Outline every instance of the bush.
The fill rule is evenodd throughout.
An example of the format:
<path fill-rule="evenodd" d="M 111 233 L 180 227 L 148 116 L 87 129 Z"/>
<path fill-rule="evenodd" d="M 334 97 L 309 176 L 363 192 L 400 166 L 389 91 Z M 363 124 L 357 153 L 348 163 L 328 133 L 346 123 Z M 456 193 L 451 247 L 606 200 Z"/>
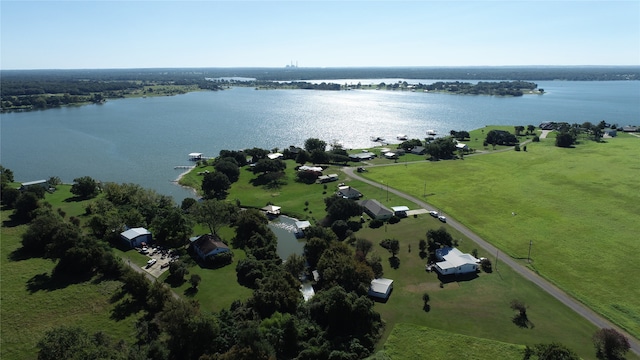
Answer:
<path fill-rule="evenodd" d="M 225 266 L 231 264 L 233 261 L 233 253 L 230 251 L 226 251 L 228 252 L 223 252 L 207 257 L 206 260 L 207 265 L 216 268 Z"/>
<path fill-rule="evenodd" d="M 399 222 L 400 222 L 400 218 L 399 217 L 394 215 L 395 216 L 393 216 L 388 220 L 389 224 L 395 224 Z"/>
<path fill-rule="evenodd" d="M 514 146 L 514 150 L 517 151 L 521 151 L 519 144 L 517 144 Z"/>
<path fill-rule="evenodd" d="M 539 136 L 537 135 L 533 137 L 532 141 L 535 142 L 539 142 L 540 140 Z"/>
<path fill-rule="evenodd" d="M 379 228 L 384 225 L 384 222 L 381 220 L 377 219 L 373 219 L 369 224 L 369 227 L 373 229 L 375 229 Z"/>
<path fill-rule="evenodd" d="M 486 258 L 481 260 L 480 265 L 482 270 L 487 273 L 491 273 L 492 271 L 492 264 L 490 260 Z"/>

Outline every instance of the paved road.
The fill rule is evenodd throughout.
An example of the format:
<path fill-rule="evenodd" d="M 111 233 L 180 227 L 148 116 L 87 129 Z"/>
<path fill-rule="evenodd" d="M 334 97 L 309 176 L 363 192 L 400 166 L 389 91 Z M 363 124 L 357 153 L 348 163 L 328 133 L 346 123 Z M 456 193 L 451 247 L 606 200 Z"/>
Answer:
<path fill-rule="evenodd" d="M 545 291 L 576 312 L 600 328 L 613 328 L 628 338 L 633 352 L 640 355 L 640 342 L 601 316 L 577 301 L 549 282 L 508 256 L 501 255 L 498 249 L 477 235 L 460 223 L 453 219 L 447 216 L 447 224 L 456 229 L 473 241 L 490 254 L 498 254 L 498 260 L 495 267 L 507 265 L 525 278 L 536 284 Z M 346 167 L 341 170 L 350 177 L 368 184 L 390 192 L 398 196 L 406 199 L 428 210 L 437 210 L 435 207 L 419 199 L 389 187 L 384 184 L 380 184 L 357 175 L 352 167 Z"/>

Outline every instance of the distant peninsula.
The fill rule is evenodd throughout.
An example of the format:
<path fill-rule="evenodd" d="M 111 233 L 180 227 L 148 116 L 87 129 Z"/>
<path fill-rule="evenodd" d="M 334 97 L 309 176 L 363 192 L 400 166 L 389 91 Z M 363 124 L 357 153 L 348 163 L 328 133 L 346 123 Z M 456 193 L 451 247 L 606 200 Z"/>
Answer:
<path fill-rule="evenodd" d="M 374 88 L 396 90 L 433 91 L 461 94 L 481 94 L 505 96 L 517 96 L 534 91 L 536 85 L 528 81 L 558 80 L 579 81 L 617 81 L 640 80 L 640 66 L 581 67 L 559 66 L 534 66 L 530 67 L 433 67 L 349 68 L 226 68 L 120 69 L 56 70 L 0 70 L 0 102 L 2 111 L 13 111 L 36 110 L 91 103 L 101 103 L 110 98 L 161 96 L 173 95 L 202 90 L 219 90 L 229 86 L 241 86 L 243 82 L 254 82 L 255 88 L 292 88 L 328 90 L 353 89 L 353 86 L 334 83 L 343 79 L 396 79 L 392 82 L 379 84 Z M 438 79 L 436 83 L 428 85 L 409 85 L 397 79 Z M 318 84 L 311 81 L 318 79 L 327 79 L 322 83 Z M 465 81 L 479 81 L 475 86 Z"/>

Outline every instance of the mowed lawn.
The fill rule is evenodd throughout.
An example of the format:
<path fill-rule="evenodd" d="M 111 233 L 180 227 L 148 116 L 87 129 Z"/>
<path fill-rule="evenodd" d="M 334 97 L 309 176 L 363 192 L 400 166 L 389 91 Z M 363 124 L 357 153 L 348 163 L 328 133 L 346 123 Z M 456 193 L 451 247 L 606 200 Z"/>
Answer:
<path fill-rule="evenodd" d="M 378 229 L 362 228 L 356 236 L 371 240 L 375 244 L 373 249 L 383 260 L 384 276 L 394 280 L 394 287 L 388 302 L 376 302 L 375 308 L 381 315 L 386 325 L 384 334 L 378 346 L 380 350 L 398 324 L 412 324 L 469 336 L 522 345 L 531 345 L 539 343 L 561 342 L 578 353 L 584 358 L 594 358 L 594 352 L 591 337 L 597 328 L 530 282 L 526 280 L 498 261 L 497 270 L 490 273 L 480 272 L 477 278 L 446 282 L 441 286 L 437 273 L 425 271 L 426 260 L 421 258 L 419 252 L 419 239 L 426 239 L 426 231 L 443 226 L 440 222 L 427 214 L 402 219 L 399 223 Z M 527 312 L 531 325 L 527 328 L 521 328 L 512 322 L 515 313 L 510 307 L 510 302 L 515 299 L 523 301 L 528 307 Z M 390 266 L 390 253 L 378 244 L 385 238 L 399 239 L 401 249 L 397 255 L 400 265 L 396 270 Z M 453 229 L 444 224 L 448 232 L 458 241 L 460 251 L 471 252 L 477 245 Z M 424 311 L 422 296 L 426 292 L 430 295 L 429 312 Z M 479 256 L 490 258 L 496 267 L 495 254 L 487 254 L 478 248 Z M 448 342 L 442 346 L 456 346 Z"/>
<path fill-rule="evenodd" d="M 526 263 L 530 240 L 532 244 L 532 269 L 640 339 L 640 285 L 635 279 L 640 268 L 637 261 L 640 250 L 640 226 L 638 222 L 640 211 L 640 193 L 637 188 L 640 171 L 640 139 L 625 134 L 601 144 L 585 140 L 572 149 L 555 148 L 552 138 L 528 144 L 528 152 L 510 151 L 485 155 L 467 156 L 462 160 L 402 164 L 398 166 L 372 167 L 364 175 L 375 181 L 387 183 L 392 187 L 426 200 L 448 215 L 458 220 L 509 255 Z"/>
<path fill-rule="evenodd" d="M 469 359 L 467 360 L 482 359 L 505 360 L 521 359 L 524 353 L 524 346 L 495 341 L 462 335 L 409 324 L 398 324 L 394 328 L 384 348 L 384 353 L 392 359 L 416 360 L 429 359 L 450 360 Z"/>
<path fill-rule="evenodd" d="M 139 318 L 135 312 L 123 318 L 115 315 L 120 300 L 117 296 L 121 287 L 121 282 L 96 278 L 80 283 L 53 281 L 45 281 L 50 275 L 55 263 L 47 259 L 29 257 L 19 251 L 21 247 L 21 235 L 27 229 L 26 225 L 15 226 L 9 222 L 11 211 L 4 210 L 0 213 L 3 224 L 1 231 L 0 252 L 0 316 L 2 320 L 0 342 L 0 359 L 21 359 L 36 358 L 37 351 L 36 344 L 46 331 L 60 325 L 79 326 L 91 333 L 101 331 L 117 339 L 130 339 L 134 334 L 134 322 Z M 66 213 L 67 218 L 71 216 L 81 217 L 87 202 L 63 201 L 72 197 L 69 191 L 70 186 L 60 186 L 56 193 L 47 195 L 47 200 L 54 204 L 53 209 L 62 208 Z"/>

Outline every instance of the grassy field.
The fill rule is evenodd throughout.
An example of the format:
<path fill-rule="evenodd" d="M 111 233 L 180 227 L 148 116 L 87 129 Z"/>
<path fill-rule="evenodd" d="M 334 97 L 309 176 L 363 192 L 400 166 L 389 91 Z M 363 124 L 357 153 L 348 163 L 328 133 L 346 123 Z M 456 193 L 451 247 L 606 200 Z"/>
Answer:
<path fill-rule="evenodd" d="M 596 329 L 593 325 L 529 282 L 498 261 L 497 270 L 491 273 L 480 273 L 477 278 L 444 283 L 441 288 L 438 274 L 424 271 L 426 262 L 419 255 L 419 239 L 426 239 L 426 230 L 439 228 L 443 224 L 427 214 L 402 219 L 399 223 L 378 229 L 363 228 L 356 236 L 372 240 L 375 250 L 383 260 L 384 277 L 394 279 L 394 289 L 387 303 L 379 302 L 374 305 L 386 324 L 385 332 L 379 345 L 380 349 L 397 324 L 412 324 L 470 336 L 517 344 L 529 345 L 559 341 L 580 354 L 584 358 L 593 358 L 594 354 L 591 338 Z M 520 328 L 511 321 L 515 313 L 510 307 L 510 302 L 515 299 L 523 301 L 528 307 L 527 313 L 533 326 L 528 328 Z M 388 259 L 391 255 L 378 244 L 383 238 L 394 238 L 399 240 L 401 245 L 398 257 L 401 265 L 396 269 L 392 268 Z M 459 243 L 459 248 L 465 252 L 471 252 L 476 246 L 472 241 L 445 225 L 447 229 Z M 422 296 L 426 291 L 430 296 L 430 312 L 424 312 Z M 490 258 L 495 265 L 495 254 L 488 254 L 479 249 L 479 256 Z"/>
<path fill-rule="evenodd" d="M 636 337 L 640 337 L 640 287 L 629 282 L 629 274 L 638 269 L 637 260 L 639 250 L 637 216 L 640 212 L 640 194 L 637 190 L 637 180 L 640 175 L 640 139 L 626 134 L 603 143 L 583 142 L 571 150 L 554 147 L 552 139 L 529 144 L 527 153 L 511 151 L 485 156 L 468 156 L 463 160 L 422 163 L 410 163 L 403 166 L 373 167 L 364 175 L 377 182 L 387 182 L 390 186 L 425 200 L 461 222 L 514 258 L 526 260 L 530 240 L 533 244 L 531 268 L 598 312 L 624 328 Z"/>
<path fill-rule="evenodd" d="M 479 359 L 510 360 L 522 358 L 524 346 L 462 335 L 409 324 L 398 324 L 394 328 L 384 348 L 384 353 L 392 359 L 421 360 L 426 358 L 444 360 L 451 360 L 466 359 L 470 360 Z"/>
<path fill-rule="evenodd" d="M 113 314 L 119 302 L 114 297 L 119 291 L 122 284 L 116 281 L 96 279 L 80 283 L 52 281 L 43 282 L 50 274 L 55 264 L 50 260 L 25 256 L 18 251 L 21 247 L 21 235 L 26 229 L 26 225 L 13 226 L 8 218 L 12 211 L 3 210 L 0 215 L 2 222 L 0 248 L 0 306 L 1 329 L 0 344 L 0 359 L 22 359 L 35 358 L 37 350 L 35 346 L 38 340 L 47 330 L 60 325 L 78 325 L 90 332 L 102 331 L 118 339 L 130 339 L 133 333 L 133 325 L 137 317 L 136 313 L 121 319 Z M 53 194 L 47 194 L 47 200 L 54 204 L 54 208 L 62 208 L 68 216 L 80 217 L 84 210 L 85 202 L 69 202 L 63 201 L 72 197 L 67 186 L 61 186 L 59 190 Z"/>

